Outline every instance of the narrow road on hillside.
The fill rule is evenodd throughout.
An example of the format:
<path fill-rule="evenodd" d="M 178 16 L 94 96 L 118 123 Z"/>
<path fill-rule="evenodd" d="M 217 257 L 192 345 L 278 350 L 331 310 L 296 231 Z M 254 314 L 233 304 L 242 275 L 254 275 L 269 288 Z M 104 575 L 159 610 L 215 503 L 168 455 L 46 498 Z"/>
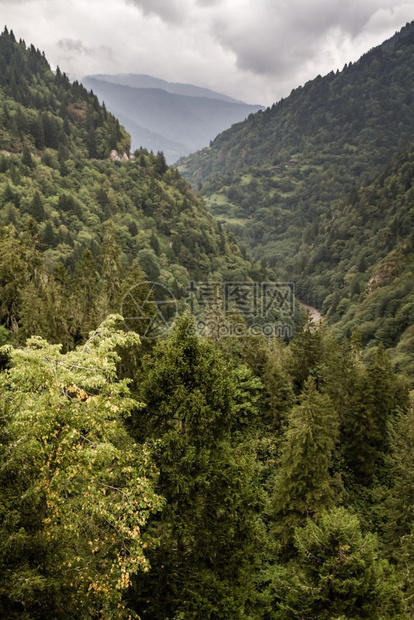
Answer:
<path fill-rule="evenodd" d="M 300 302 L 301 307 L 306 311 L 310 313 L 312 320 L 314 323 L 318 323 L 323 321 L 323 317 L 321 313 L 315 308 L 311 306 L 304 304 Z"/>

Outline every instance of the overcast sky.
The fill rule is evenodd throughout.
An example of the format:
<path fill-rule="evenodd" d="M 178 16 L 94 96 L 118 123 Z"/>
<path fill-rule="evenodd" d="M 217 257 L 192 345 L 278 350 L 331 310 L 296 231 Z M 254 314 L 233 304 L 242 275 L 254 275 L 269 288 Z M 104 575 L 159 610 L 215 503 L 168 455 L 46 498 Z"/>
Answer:
<path fill-rule="evenodd" d="M 289 94 L 292 89 L 315 77 L 344 66 L 346 62 L 357 60 L 361 54 L 388 38 L 414 17 L 414 0 L 0 0 L 0 22 L 14 30 L 16 36 L 44 50 L 53 67 L 58 65 L 73 78 L 93 73 L 144 73 L 171 81 L 186 82 L 208 87 L 248 102 L 268 105 Z"/>

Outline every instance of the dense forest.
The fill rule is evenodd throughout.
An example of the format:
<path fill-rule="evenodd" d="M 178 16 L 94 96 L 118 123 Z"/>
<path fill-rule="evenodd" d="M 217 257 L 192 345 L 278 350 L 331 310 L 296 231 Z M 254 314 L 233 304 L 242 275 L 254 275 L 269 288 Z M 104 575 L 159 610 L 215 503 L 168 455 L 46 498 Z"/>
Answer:
<path fill-rule="evenodd" d="M 363 355 L 367 328 L 355 297 L 345 308 L 354 324 L 352 336 L 290 313 L 296 328 L 294 338 L 272 338 L 246 331 L 238 337 L 199 331 L 196 319 L 183 302 L 190 281 L 264 285 L 273 273 L 251 261 L 175 169 L 168 168 L 162 153 L 129 152 L 127 133 L 90 93 L 58 71 L 52 72 L 44 56 L 6 30 L 0 37 L 0 149 L 0 533 L 0 616 L 8 620 L 130 619 L 167 620 L 363 620 L 410 619 L 414 614 L 413 582 L 414 408 L 406 376 L 393 370 L 386 348 L 395 343 L 386 340 Z M 395 217 L 392 233 L 401 236 L 399 247 L 384 245 L 384 255 L 408 255 L 404 230 L 409 224 L 411 150 L 404 150 L 381 176 L 359 189 L 342 204 L 354 229 L 348 240 L 353 260 L 362 260 L 355 248 L 364 242 L 368 257 L 371 241 L 364 223 L 373 221 L 378 200 L 386 222 Z M 150 282 L 172 289 L 179 308 L 170 332 L 147 339 L 144 320 L 158 308 Z M 395 256 L 394 280 L 385 268 L 369 285 L 379 304 L 385 303 L 380 289 L 397 282 L 408 296 L 409 265 Z M 126 293 L 138 284 L 143 303 L 132 331 L 119 313 Z M 210 310 L 219 322 L 223 317 L 219 298 L 212 298 Z M 407 324 L 410 309 L 398 308 Z M 246 320 L 234 311 L 231 321 Z M 396 203 L 384 200 L 387 190 Z M 340 312 L 340 299 L 332 312 Z"/>
<path fill-rule="evenodd" d="M 339 323 L 338 328 L 349 336 L 358 323 L 364 344 L 375 346 L 382 342 L 394 350 L 395 365 L 410 370 L 406 353 L 413 353 L 410 328 L 413 324 L 411 279 L 407 275 L 412 269 L 413 171 L 414 118 L 413 111 L 414 23 L 410 23 L 385 43 L 365 54 L 358 62 L 307 83 L 264 112 L 256 114 L 217 137 L 210 147 L 182 161 L 180 170 L 206 197 L 211 210 L 263 264 L 274 268 L 279 279 L 295 281 L 300 300 L 319 308 L 330 323 Z"/>
<path fill-rule="evenodd" d="M 21 343 L 30 335 L 35 333 L 68 348 L 79 342 L 111 312 L 119 310 L 122 298 L 133 284 L 142 281 L 156 282 L 170 289 L 178 300 L 182 297 L 191 280 L 250 281 L 265 279 L 265 271 L 248 260 L 231 238 L 203 207 L 202 202 L 174 169 L 168 168 L 162 153 L 155 154 L 142 150 L 128 156 L 129 138 L 118 122 L 99 105 L 97 98 L 77 83 L 71 84 L 59 70 L 54 75 L 42 53 L 15 41 L 13 33 L 5 32 L 0 39 L 0 119 L 0 321 L 3 337 Z"/>

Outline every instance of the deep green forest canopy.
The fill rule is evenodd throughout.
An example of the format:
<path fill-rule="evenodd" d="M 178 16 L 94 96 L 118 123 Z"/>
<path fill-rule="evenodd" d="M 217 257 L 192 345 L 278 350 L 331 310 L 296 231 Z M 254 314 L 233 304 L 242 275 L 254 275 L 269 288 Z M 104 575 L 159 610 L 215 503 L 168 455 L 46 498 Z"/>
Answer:
<path fill-rule="evenodd" d="M 146 279 L 170 287 L 179 301 L 191 279 L 259 283 L 270 274 L 248 259 L 177 172 L 167 167 L 162 153 L 128 152 L 128 136 L 92 95 L 57 71 L 54 75 L 42 54 L 5 31 L 0 37 L 0 105 L 1 115 L 0 209 L 0 616 L 8 620 L 136 619 L 161 620 L 364 620 L 410 619 L 414 614 L 412 574 L 414 567 L 414 409 L 404 375 L 394 373 L 384 346 L 372 347 L 367 359 L 363 347 L 369 329 L 363 303 L 377 299 L 379 320 L 398 283 L 402 298 L 409 295 L 410 251 L 406 231 L 410 226 L 412 149 L 397 155 L 385 173 L 341 202 L 352 232 L 339 222 L 334 234 L 345 241 L 342 269 L 351 271 L 362 243 L 367 255 L 380 244 L 387 266 L 379 271 L 361 305 L 350 280 L 349 301 L 327 304 L 325 311 L 344 317 L 342 337 L 348 322 L 360 327 L 349 341 L 308 319 L 299 324 L 291 342 L 245 333 L 237 338 L 198 334 L 195 318 L 181 308 L 170 333 L 149 342 L 127 326 L 117 311 L 126 292 L 140 283 L 142 299 L 149 294 Z M 388 329 L 405 329 L 410 317 L 410 305 L 398 307 Z M 400 342 L 401 367 L 408 368 L 410 339 Z M 331 234 L 333 226 L 323 219 L 320 234 Z M 369 237 L 379 207 L 383 218 Z M 368 271 L 360 264 L 362 288 Z M 155 309 L 152 298 L 145 311 L 151 316 Z M 346 243 L 354 258 L 345 257 Z M 388 347 L 398 341 L 383 339 Z"/>
<path fill-rule="evenodd" d="M 364 55 L 358 62 L 307 83 L 264 112 L 256 114 L 218 136 L 211 146 L 182 161 L 181 171 L 204 195 L 211 210 L 262 263 L 273 267 L 279 279 L 295 281 L 300 299 L 320 309 L 331 323 L 340 323 L 340 331 L 349 334 L 358 324 L 364 344 L 384 342 L 387 347 L 398 348 L 394 362 L 412 372 L 408 356 L 412 355 L 412 268 L 414 101 L 414 23 L 410 23 L 388 41 Z"/>
<path fill-rule="evenodd" d="M 264 279 L 264 271 L 247 260 L 234 241 L 204 208 L 200 199 L 174 169 L 168 168 L 163 155 L 139 151 L 129 157 L 129 137 L 115 118 L 99 105 L 97 98 L 77 83 L 72 84 L 60 70 L 53 74 L 44 56 L 38 50 L 16 41 L 13 34 L 6 31 L 0 36 L 0 255 L 0 322 L 14 341 L 23 342 L 27 336 L 35 333 L 69 347 L 83 338 L 111 311 L 119 311 L 122 297 L 129 288 L 144 280 L 159 283 L 169 289 L 176 298 L 182 297 L 191 280 L 250 281 Z"/>

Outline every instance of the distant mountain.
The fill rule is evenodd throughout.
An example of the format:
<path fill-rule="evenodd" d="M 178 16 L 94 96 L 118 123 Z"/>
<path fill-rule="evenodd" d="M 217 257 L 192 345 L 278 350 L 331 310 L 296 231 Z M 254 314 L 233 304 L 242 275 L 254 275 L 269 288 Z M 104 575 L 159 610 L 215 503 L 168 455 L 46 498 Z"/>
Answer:
<path fill-rule="evenodd" d="M 81 80 L 85 86 L 93 91 L 112 113 L 119 118 L 131 134 L 133 149 L 142 146 L 155 152 L 163 151 L 168 163 L 174 163 L 178 158 L 207 146 L 220 132 L 245 119 L 251 114 L 263 108 L 257 105 L 249 105 L 210 90 L 186 84 L 174 84 L 148 76 L 127 74 L 129 75 L 111 75 L 88 76 Z"/>
<path fill-rule="evenodd" d="M 398 293 L 398 303 L 392 296 L 395 292 L 382 271 L 382 260 L 387 264 L 387 255 L 393 263 L 392 273 L 396 272 L 395 264 L 405 255 L 404 271 L 414 270 L 414 260 L 407 248 L 412 246 L 413 205 L 412 198 L 412 145 L 414 141 L 414 22 L 407 25 L 390 40 L 366 53 L 358 62 L 346 65 L 342 71 L 321 76 L 296 89 L 286 98 L 218 136 L 209 147 L 181 161 L 179 168 L 195 187 L 200 187 L 213 213 L 230 227 L 256 258 L 276 269 L 280 279 L 295 281 L 300 299 L 322 310 L 329 321 L 341 323 L 341 329 L 347 333 L 361 322 L 354 318 L 363 316 L 363 342 L 373 344 L 381 339 L 388 347 L 397 347 L 400 339 L 407 329 L 414 329 L 414 315 L 406 309 L 403 320 L 383 322 L 385 317 L 395 318 L 399 308 L 412 302 L 411 291 L 405 281 Z M 387 284 L 387 298 L 368 293 L 375 287 L 381 286 Z"/>
<path fill-rule="evenodd" d="M 94 78 L 99 80 L 121 85 L 129 86 L 135 88 L 151 88 L 160 89 L 170 93 L 194 97 L 202 97 L 216 99 L 233 103 L 243 104 L 244 102 L 230 97 L 224 94 L 205 88 L 190 84 L 180 83 L 173 83 L 157 78 L 143 74 L 133 74 L 121 74 L 113 75 L 99 74 L 88 76 L 90 78 Z"/>

